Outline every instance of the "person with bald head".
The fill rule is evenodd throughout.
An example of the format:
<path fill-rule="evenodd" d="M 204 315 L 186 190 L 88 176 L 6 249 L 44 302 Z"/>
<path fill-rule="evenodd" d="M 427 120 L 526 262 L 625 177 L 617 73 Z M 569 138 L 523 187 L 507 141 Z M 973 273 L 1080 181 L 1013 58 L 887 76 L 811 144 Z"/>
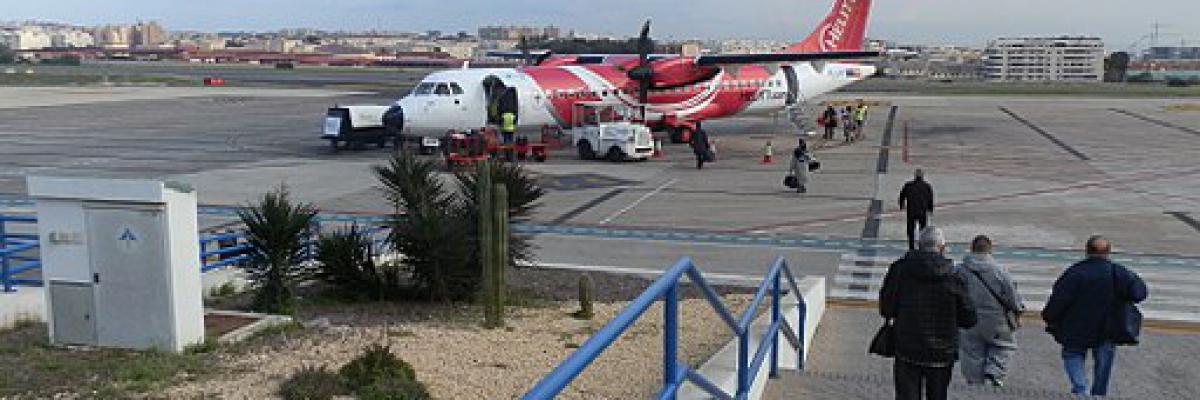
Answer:
<path fill-rule="evenodd" d="M 945 400 L 953 373 L 953 366 L 958 359 L 960 334 L 959 330 L 974 327 L 977 322 L 977 314 L 962 275 L 957 272 L 953 262 L 945 256 L 946 240 L 942 230 L 931 225 L 922 231 L 919 237 L 919 248 L 907 253 L 888 268 L 879 295 L 879 313 L 892 325 L 895 346 L 893 370 L 896 400 Z"/>
<path fill-rule="evenodd" d="M 1112 248 L 1112 242 L 1101 236 L 1092 236 L 1085 244 L 1086 258 L 1068 268 L 1055 282 L 1050 296 L 1042 312 L 1042 317 L 1046 324 L 1046 329 L 1062 347 L 1062 357 L 1073 394 L 1100 396 L 1106 396 L 1115 357 L 1114 330 L 1112 326 L 1118 312 L 1123 312 L 1120 306 L 1127 303 L 1140 303 L 1148 297 L 1148 291 L 1144 281 L 1133 271 L 1109 259 Z M 1089 350 L 1093 358 L 1093 381 L 1089 392 L 1085 363 Z"/>

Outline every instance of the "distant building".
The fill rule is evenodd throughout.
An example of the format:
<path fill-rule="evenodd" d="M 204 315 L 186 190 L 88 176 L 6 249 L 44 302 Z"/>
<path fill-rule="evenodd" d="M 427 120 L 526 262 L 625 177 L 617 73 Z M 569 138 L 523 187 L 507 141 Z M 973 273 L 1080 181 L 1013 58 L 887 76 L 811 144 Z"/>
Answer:
<path fill-rule="evenodd" d="M 563 37 L 561 29 L 555 26 L 538 27 L 520 26 L 486 26 L 478 28 L 478 35 L 481 40 L 518 40 L 523 36 L 531 39 L 535 38 L 556 39 Z"/>
<path fill-rule="evenodd" d="M 16 29 L 4 30 L 0 30 L 0 43 L 13 50 L 39 50 L 52 46 L 52 36 L 39 27 L 21 27 Z"/>
<path fill-rule="evenodd" d="M 152 21 L 148 23 L 140 22 L 132 27 L 130 39 L 129 38 L 128 43 L 134 46 L 150 47 L 157 46 L 165 42 L 165 33 L 163 29 L 157 22 Z"/>
<path fill-rule="evenodd" d="M 1147 50 L 1144 55 L 1144 59 L 1148 61 L 1185 60 L 1194 61 L 1200 60 L 1200 46 L 1172 46 L 1170 47 L 1163 46 L 1159 47 L 1153 47 Z"/>
<path fill-rule="evenodd" d="M 721 41 L 719 51 L 724 54 L 743 54 L 774 53 L 786 49 L 789 45 L 788 43 L 771 40 L 734 39 L 732 40 L 725 40 Z"/>
<path fill-rule="evenodd" d="M 1104 44 L 1100 38 L 1090 37 L 1064 37 L 1036 37 L 1002 38 L 990 42 L 986 53 L 985 64 L 985 75 L 988 80 L 1001 82 L 1020 81 L 1100 82 L 1104 75 Z"/>

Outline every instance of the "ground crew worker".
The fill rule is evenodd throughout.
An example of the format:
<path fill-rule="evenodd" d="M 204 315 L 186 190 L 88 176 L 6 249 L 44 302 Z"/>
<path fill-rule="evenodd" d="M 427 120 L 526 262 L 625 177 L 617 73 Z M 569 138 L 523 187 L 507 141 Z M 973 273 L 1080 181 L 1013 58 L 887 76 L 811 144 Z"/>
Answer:
<path fill-rule="evenodd" d="M 906 227 L 909 249 L 916 250 L 914 237 L 915 233 L 925 229 L 928 225 L 928 214 L 934 211 L 934 194 L 931 186 L 924 179 L 923 170 L 917 168 L 914 172 L 914 179 L 904 185 L 899 197 L 899 205 L 901 209 L 906 210 L 907 222 Z"/>
<path fill-rule="evenodd" d="M 696 165 L 697 169 L 702 169 L 705 162 L 712 161 L 715 157 L 707 134 L 701 127 L 697 126 L 691 138 L 691 143 L 696 160 Z"/>
<path fill-rule="evenodd" d="M 512 144 L 516 130 L 516 116 L 513 112 L 507 111 L 501 115 L 501 124 L 502 140 L 504 144 Z"/>
<path fill-rule="evenodd" d="M 856 135 L 858 140 L 865 138 L 864 131 L 863 129 L 867 115 L 867 105 L 860 99 L 857 106 L 854 111 L 854 116 Z"/>

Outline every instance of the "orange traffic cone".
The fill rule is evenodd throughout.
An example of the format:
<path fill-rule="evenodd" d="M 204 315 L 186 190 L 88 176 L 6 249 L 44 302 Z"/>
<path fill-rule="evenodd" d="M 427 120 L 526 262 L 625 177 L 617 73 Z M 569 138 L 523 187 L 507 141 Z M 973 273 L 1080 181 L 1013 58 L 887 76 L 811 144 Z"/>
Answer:
<path fill-rule="evenodd" d="M 773 163 L 773 145 L 769 139 L 764 148 L 764 153 L 763 158 L 761 162 L 763 164 L 769 164 Z"/>

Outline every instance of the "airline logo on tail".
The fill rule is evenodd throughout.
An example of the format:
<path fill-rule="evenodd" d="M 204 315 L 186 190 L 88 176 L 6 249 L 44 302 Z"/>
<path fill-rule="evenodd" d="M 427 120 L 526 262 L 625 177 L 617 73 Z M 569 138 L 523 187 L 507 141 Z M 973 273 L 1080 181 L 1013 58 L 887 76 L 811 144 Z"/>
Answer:
<path fill-rule="evenodd" d="M 865 36 L 865 32 L 872 0 L 837 0 L 832 11 L 812 34 L 803 41 L 788 48 L 788 52 L 823 52 L 860 50 Z"/>

